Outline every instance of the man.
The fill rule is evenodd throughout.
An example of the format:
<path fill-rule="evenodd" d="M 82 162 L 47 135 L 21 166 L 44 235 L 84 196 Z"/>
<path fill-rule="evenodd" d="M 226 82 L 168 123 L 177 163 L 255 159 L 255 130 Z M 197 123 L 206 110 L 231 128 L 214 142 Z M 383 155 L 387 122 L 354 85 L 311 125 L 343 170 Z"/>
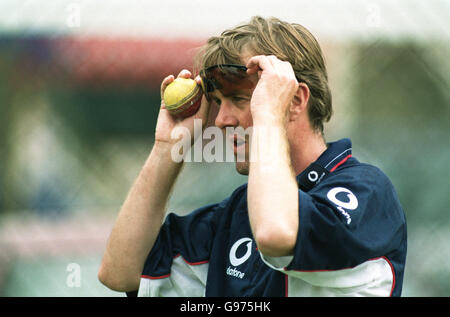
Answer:
<path fill-rule="evenodd" d="M 327 81 L 327 74 L 321 50 L 316 40 L 303 26 L 254 16 L 249 23 L 224 32 L 220 36 L 209 39 L 199 56 L 200 77 L 196 77 L 197 82 L 203 84 L 205 97 L 199 110 L 194 116 L 181 120 L 174 119 L 162 105 L 157 124 L 153 149 L 123 205 L 109 239 L 99 273 L 99 279 L 111 289 L 127 292 L 139 290 L 139 296 L 400 296 L 406 255 L 406 227 L 405 218 L 392 184 L 378 168 L 358 162 L 353 156 L 349 138 L 328 144 L 324 141 L 323 124 L 331 117 L 331 97 Z M 231 140 L 235 154 L 244 153 L 244 160 L 236 160 L 236 168 L 239 173 L 248 175 L 248 183 L 238 188 L 223 202 L 202 207 L 183 217 L 171 213 L 164 219 L 168 197 L 183 164 L 171 160 L 171 151 L 176 141 L 170 137 L 175 127 L 188 128 L 192 133 L 194 119 L 201 119 L 205 124 L 211 103 L 220 106 L 214 123 L 221 129 L 234 128 L 253 129 L 251 136 L 234 135 Z M 169 76 L 162 81 L 161 93 L 175 77 Z M 184 69 L 178 76 L 189 78 L 192 74 Z"/>

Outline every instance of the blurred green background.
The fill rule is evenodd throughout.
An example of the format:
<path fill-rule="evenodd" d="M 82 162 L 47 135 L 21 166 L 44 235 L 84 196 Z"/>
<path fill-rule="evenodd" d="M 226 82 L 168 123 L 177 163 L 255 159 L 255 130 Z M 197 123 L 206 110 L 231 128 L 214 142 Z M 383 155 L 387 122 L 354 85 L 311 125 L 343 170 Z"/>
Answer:
<path fill-rule="evenodd" d="M 0 8 L 0 296 L 125 296 L 104 287 L 97 281 L 97 271 L 108 236 L 120 206 L 151 149 L 159 101 L 159 84 L 164 76 L 192 66 L 192 55 L 207 37 L 249 19 L 253 15 L 273 16 L 306 25 L 317 37 L 326 57 L 333 96 L 334 116 L 324 132 L 329 142 L 346 136 L 352 138 L 354 155 L 363 161 L 377 165 L 389 176 L 395 186 L 406 214 L 408 225 L 408 250 L 403 296 L 450 296 L 450 239 L 449 206 L 450 178 L 446 170 L 450 156 L 450 42 L 449 3 L 445 1 L 317 1 L 314 5 L 304 1 L 289 1 L 281 8 L 268 1 L 258 1 L 258 7 L 233 1 L 227 5 L 242 6 L 238 14 L 222 4 L 199 1 L 192 7 L 179 0 L 162 3 L 147 3 L 140 1 L 65 1 L 54 2 L 1 0 Z M 205 204 L 222 200 L 247 178 L 236 174 L 232 163 L 187 163 L 172 195 L 168 210 L 182 214 Z M 193 11 L 201 5 L 202 12 Z"/>

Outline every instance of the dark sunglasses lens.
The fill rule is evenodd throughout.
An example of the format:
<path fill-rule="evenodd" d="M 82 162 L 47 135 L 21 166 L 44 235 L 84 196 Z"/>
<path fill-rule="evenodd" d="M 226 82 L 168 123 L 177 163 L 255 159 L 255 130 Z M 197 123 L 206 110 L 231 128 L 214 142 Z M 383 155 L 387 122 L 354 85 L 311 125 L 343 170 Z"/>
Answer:
<path fill-rule="evenodd" d="M 223 94 L 227 94 L 237 90 L 250 89 L 254 87 L 255 83 L 252 81 L 250 79 L 246 72 L 247 68 L 241 65 L 217 65 L 204 69 L 201 73 L 202 82 L 203 86 L 203 89 L 207 98 L 209 99 L 209 93 L 215 90 L 220 90 Z"/>

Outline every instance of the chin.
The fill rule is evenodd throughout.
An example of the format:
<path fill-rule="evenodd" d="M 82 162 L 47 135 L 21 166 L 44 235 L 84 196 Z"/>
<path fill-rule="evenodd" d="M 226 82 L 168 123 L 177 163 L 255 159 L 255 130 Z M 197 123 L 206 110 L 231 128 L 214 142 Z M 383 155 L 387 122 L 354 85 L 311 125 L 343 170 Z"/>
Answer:
<path fill-rule="evenodd" d="M 237 172 L 242 175 L 248 175 L 249 173 L 249 162 L 236 162 L 236 166 L 235 164 L 236 170 Z"/>

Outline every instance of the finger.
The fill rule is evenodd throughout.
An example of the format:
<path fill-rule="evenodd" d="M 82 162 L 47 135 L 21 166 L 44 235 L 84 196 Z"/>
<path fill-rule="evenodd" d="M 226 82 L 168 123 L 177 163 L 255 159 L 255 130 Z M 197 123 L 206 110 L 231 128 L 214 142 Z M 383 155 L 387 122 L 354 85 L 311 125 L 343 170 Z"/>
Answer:
<path fill-rule="evenodd" d="M 268 61 L 273 65 L 271 66 L 274 66 L 280 63 L 282 63 L 282 61 L 275 56 L 273 55 L 269 55 L 271 56 L 267 56 Z"/>
<path fill-rule="evenodd" d="M 203 81 L 200 75 L 198 75 L 193 79 L 196 81 L 197 85 L 199 85 L 201 89 L 204 96 L 206 96 L 205 93 L 204 88 L 205 88 L 203 84 Z"/>
<path fill-rule="evenodd" d="M 177 77 L 185 78 L 189 78 L 193 75 L 192 74 L 189 70 L 186 69 L 182 69 L 184 70 L 181 70 Z"/>
<path fill-rule="evenodd" d="M 246 65 L 247 69 L 247 73 L 250 75 L 251 74 L 253 74 L 260 70 L 262 70 L 262 67 L 260 67 L 260 60 L 261 60 L 263 56 L 259 55 L 260 56 L 254 56 L 249 59 Z"/>
<path fill-rule="evenodd" d="M 273 70 L 274 66 L 272 62 L 269 58 L 268 56 L 260 55 L 258 56 L 254 56 L 250 58 L 246 66 L 248 67 L 247 73 L 250 75 L 256 73 L 261 74 L 261 71 L 268 71 Z"/>
<path fill-rule="evenodd" d="M 295 78 L 295 72 L 291 63 L 287 61 L 280 61 L 280 68 L 283 72 L 291 77 Z"/>
<path fill-rule="evenodd" d="M 193 79 L 198 83 L 196 84 L 202 85 L 202 80 L 200 76 L 198 75 Z"/>
<path fill-rule="evenodd" d="M 204 93 L 204 91 L 203 94 L 201 104 L 199 111 L 199 112 L 204 111 L 207 113 L 209 109 L 209 102 L 208 102 Z M 200 85 L 203 91 L 202 81 L 201 77 L 198 74 L 194 79 L 198 85 Z M 206 107 L 202 106 L 205 104 L 206 104 Z M 202 109 L 202 108 L 206 108 L 207 109 Z"/>
<path fill-rule="evenodd" d="M 174 81 L 175 78 L 174 75 L 170 75 L 166 77 L 162 80 L 160 92 L 161 94 L 161 99 L 167 86 Z"/>
<path fill-rule="evenodd" d="M 292 66 L 289 62 L 281 60 L 275 56 L 273 55 L 269 56 L 267 56 L 268 61 L 270 62 L 273 67 L 273 69 L 278 75 L 291 73 L 293 72 L 292 67 Z"/>

